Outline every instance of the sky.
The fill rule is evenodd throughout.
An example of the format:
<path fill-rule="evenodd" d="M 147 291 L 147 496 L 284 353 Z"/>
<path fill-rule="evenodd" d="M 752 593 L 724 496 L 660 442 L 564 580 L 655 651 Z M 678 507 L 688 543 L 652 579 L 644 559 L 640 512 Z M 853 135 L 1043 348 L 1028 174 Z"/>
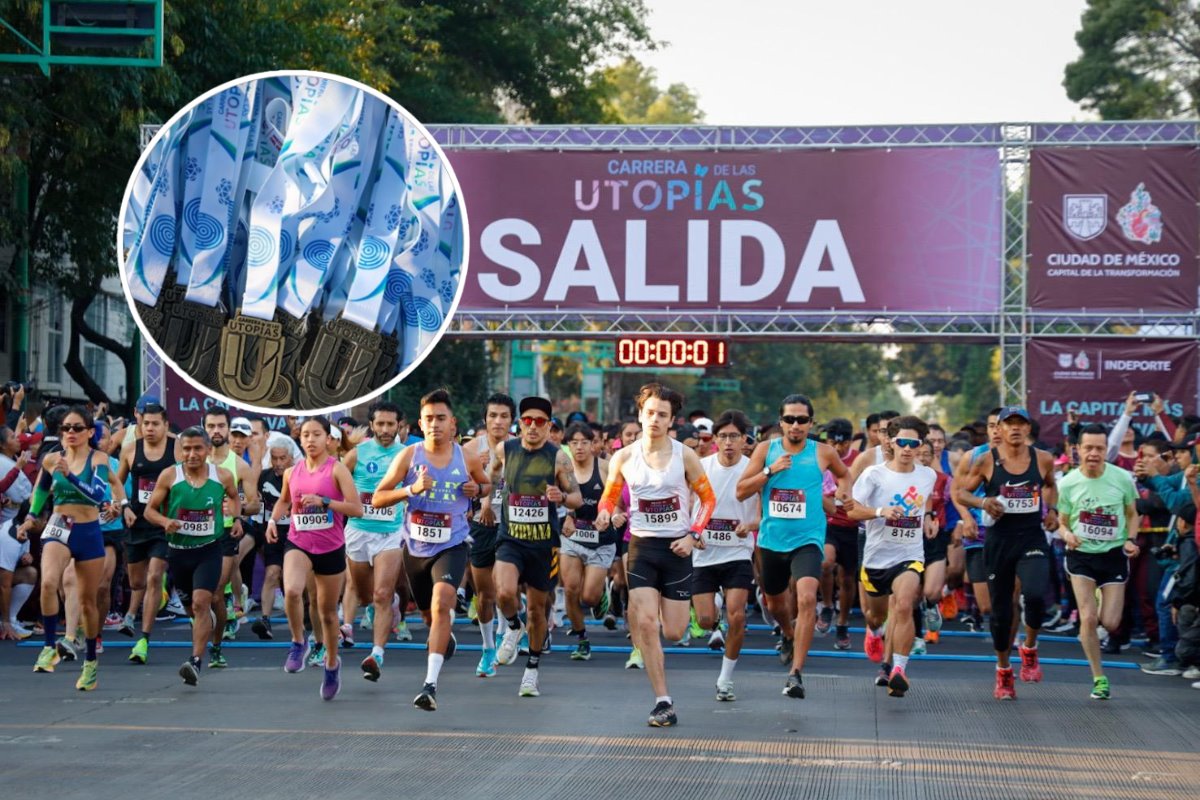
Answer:
<path fill-rule="evenodd" d="M 657 51 L 637 54 L 640 60 L 657 71 L 660 86 L 685 82 L 697 95 L 707 123 L 721 125 L 809 125 L 1067 121 L 1088 119 L 1092 116 L 1068 99 L 1062 85 L 1064 66 L 1079 55 L 1074 36 L 1087 0 L 845 0 L 831 3 L 806 0 L 647 0 L 651 35 L 670 44 Z"/>

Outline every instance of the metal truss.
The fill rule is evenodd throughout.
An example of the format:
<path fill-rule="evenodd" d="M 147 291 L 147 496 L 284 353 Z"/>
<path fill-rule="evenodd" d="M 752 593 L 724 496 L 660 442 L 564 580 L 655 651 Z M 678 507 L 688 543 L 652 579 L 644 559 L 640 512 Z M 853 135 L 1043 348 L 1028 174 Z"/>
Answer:
<path fill-rule="evenodd" d="M 1098 338 L 1129 338 L 1133 339 L 1180 338 L 1194 337 L 1200 329 L 1200 317 L 1195 312 L 1181 313 L 1134 311 L 1127 312 L 1033 312 L 1028 314 L 1024 335 L 1028 337 L 1049 337 L 1056 336 Z"/>
<path fill-rule="evenodd" d="M 900 313 L 888 311 L 851 311 L 755 312 L 733 313 L 606 312 L 562 310 L 552 315 L 511 310 L 482 312 L 459 310 L 449 335 L 460 337 L 508 338 L 605 339 L 629 335 L 707 335 L 726 338 L 759 339 L 810 337 L 816 339 L 886 343 L 933 340 L 988 343 L 996 341 L 1000 328 L 1000 315 L 975 314 L 929 313 Z"/>

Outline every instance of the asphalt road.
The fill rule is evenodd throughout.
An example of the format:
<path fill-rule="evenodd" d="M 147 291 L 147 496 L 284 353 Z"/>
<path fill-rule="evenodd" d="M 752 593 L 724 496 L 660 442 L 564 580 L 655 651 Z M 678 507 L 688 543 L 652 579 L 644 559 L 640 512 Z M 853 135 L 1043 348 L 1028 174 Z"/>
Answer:
<path fill-rule="evenodd" d="M 713 688 L 720 661 L 699 642 L 666 658 L 680 725 L 670 730 L 645 726 L 654 700 L 643 672 L 623 669 L 626 640 L 621 632 L 594 631 L 596 652 L 590 662 L 571 662 L 562 644 L 542 661 L 541 698 L 517 698 L 522 659 L 487 681 L 474 676 L 479 634 L 467 624 L 455 628 L 463 647 L 442 672 L 435 714 L 411 707 L 424 677 L 423 630 L 413 625 L 418 644 L 389 647 L 381 682 L 363 681 L 356 666 L 369 650 L 363 643 L 345 654 L 342 693 L 331 703 L 319 699 L 320 670 L 285 674 L 283 642 L 262 646 L 246 628 L 226 650 L 230 668 L 203 672 L 198 688 L 184 687 L 176 672 L 186 655 L 186 624 L 160 625 L 148 666 L 126 664 L 129 641 L 110 631 L 95 692 L 75 691 L 79 662 L 61 664 L 53 676 L 32 674 L 37 643 L 0 645 L 0 781 L 4 797 L 231 798 L 365 797 L 438 798 L 796 798 L 1195 798 L 1200 795 L 1200 692 L 1183 679 L 1150 676 L 1126 667 L 1144 662 L 1135 651 L 1114 659 L 1112 701 L 1091 701 L 1087 668 L 1048 662 L 1082 656 L 1074 641 L 1043 641 L 1044 682 L 1018 686 L 1016 703 L 994 701 L 986 638 L 945 634 L 931 657 L 912 659 L 910 695 L 897 700 L 873 685 L 874 666 L 862 658 L 860 633 L 850 654 L 832 652 L 832 638 L 817 638 L 805 674 L 808 699 L 796 700 L 781 695 L 784 676 L 766 632 L 752 631 L 735 676 L 736 702 L 716 702 Z"/>

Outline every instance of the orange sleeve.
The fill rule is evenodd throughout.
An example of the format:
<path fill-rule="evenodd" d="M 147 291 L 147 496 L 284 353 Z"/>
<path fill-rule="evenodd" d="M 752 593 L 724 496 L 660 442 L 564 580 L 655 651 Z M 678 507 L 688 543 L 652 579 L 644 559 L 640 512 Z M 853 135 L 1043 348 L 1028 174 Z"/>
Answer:
<path fill-rule="evenodd" d="M 707 475 L 702 475 L 689 485 L 699 498 L 701 505 L 699 514 L 691 529 L 698 533 L 703 531 L 710 520 L 715 509 L 716 499 Z"/>
<path fill-rule="evenodd" d="M 617 503 L 620 499 L 624 484 L 624 480 L 619 470 L 609 474 L 608 481 L 597 507 L 597 512 L 606 512 L 613 515 Z"/>

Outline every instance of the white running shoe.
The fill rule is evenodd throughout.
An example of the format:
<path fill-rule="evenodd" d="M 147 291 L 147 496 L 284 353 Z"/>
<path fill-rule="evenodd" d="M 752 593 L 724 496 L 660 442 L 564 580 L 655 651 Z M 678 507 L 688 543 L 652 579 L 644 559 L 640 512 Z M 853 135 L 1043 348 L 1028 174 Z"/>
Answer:
<path fill-rule="evenodd" d="M 523 625 L 517 629 L 506 628 L 500 645 L 497 651 L 496 659 L 498 664 L 505 665 L 510 665 L 516 660 L 520 641 L 522 636 L 525 632 L 525 626 Z"/>

